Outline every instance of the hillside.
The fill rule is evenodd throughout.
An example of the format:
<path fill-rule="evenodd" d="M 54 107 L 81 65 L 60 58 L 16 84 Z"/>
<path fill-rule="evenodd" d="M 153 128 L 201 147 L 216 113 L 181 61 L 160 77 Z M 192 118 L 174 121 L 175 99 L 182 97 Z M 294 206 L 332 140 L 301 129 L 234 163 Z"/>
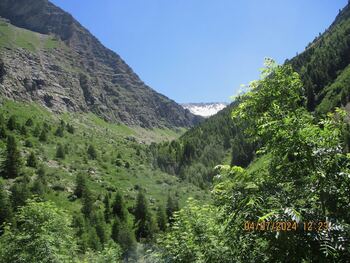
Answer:
<path fill-rule="evenodd" d="M 195 116 L 170 99 L 156 92 L 146 85 L 118 55 L 105 47 L 70 15 L 46 0 L 5 0 L 0 2 L 0 17 L 5 18 L 0 21 L 0 92 L 8 98 L 24 101 L 35 101 L 55 112 L 73 111 L 93 112 L 108 121 L 119 122 L 129 125 L 148 127 L 190 127 L 199 122 L 201 117 Z"/>
<path fill-rule="evenodd" d="M 243 134 L 245 128 L 238 124 L 234 124 L 231 118 L 231 112 L 240 104 L 236 101 L 222 111 L 206 120 L 197 127 L 188 131 L 175 142 L 171 144 L 165 143 L 165 149 L 160 148 L 161 154 L 155 158 L 159 160 L 159 167 L 165 171 L 176 173 L 180 176 L 186 172 L 187 177 L 194 176 L 191 180 L 196 181 L 200 178 L 211 179 L 214 174 L 213 167 L 218 163 L 234 164 L 246 167 L 253 159 L 255 146 L 250 143 Z M 350 99 L 350 20 L 350 5 L 346 5 L 329 28 L 306 47 L 305 51 L 290 60 L 286 60 L 286 64 L 290 64 L 300 74 L 304 84 L 303 94 L 307 103 L 307 108 L 311 111 L 316 111 L 316 115 L 323 115 L 337 107 L 350 108 L 347 106 Z M 175 151 L 173 145 L 180 149 L 176 161 L 169 152 Z M 199 167 L 202 172 L 202 177 L 197 172 Z M 189 153 L 188 149 L 192 149 L 190 158 L 187 157 Z"/>

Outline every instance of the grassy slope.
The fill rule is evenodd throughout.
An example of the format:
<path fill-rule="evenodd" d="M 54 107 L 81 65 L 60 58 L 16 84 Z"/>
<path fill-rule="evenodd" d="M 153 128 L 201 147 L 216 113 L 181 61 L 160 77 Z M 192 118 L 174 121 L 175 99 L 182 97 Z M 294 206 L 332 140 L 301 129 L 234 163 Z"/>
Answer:
<path fill-rule="evenodd" d="M 168 193 L 177 195 L 182 203 L 190 196 L 205 201 L 209 195 L 193 185 L 181 182 L 175 177 L 154 169 L 151 164 L 151 159 L 148 154 L 148 146 L 139 142 L 149 135 L 146 139 L 164 137 L 164 133 L 168 133 L 170 138 L 175 135 L 170 131 L 146 130 L 141 140 L 138 136 L 142 131 L 141 127 L 135 130 L 126 126 L 108 123 L 92 114 L 74 114 L 54 115 L 38 105 L 20 103 L 4 100 L 0 109 L 0 113 L 7 119 L 12 115 L 16 115 L 18 123 L 23 124 L 28 118 L 32 118 L 35 125 L 29 128 L 26 137 L 18 132 L 14 133 L 18 140 L 24 160 L 29 152 L 33 151 L 47 168 L 49 184 L 54 190 L 48 195 L 48 199 L 52 200 L 61 207 L 70 211 L 79 210 L 80 200 L 69 201 L 69 197 L 73 191 L 76 174 L 81 172 L 87 174 L 89 178 L 89 184 L 95 195 L 105 194 L 108 190 L 113 192 L 117 190 L 122 191 L 130 207 L 134 202 L 138 186 L 146 189 L 148 197 L 153 208 L 160 203 L 165 203 Z M 32 136 L 36 125 L 42 126 L 44 122 L 49 123 L 51 127 L 47 142 L 40 142 L 37 137 Z M 65 131 L 64 137 L 58 137 L 53 134 L 59 125 L 61 119 L 75 127 L 75 133 L 71 134 Z M 68 148 L 68 153 L 63 161 L 55 158 L 56 150 L 58 142 Z M 93 144 L 98 153 L 97 160 L 88 160 L 86 152 L 89 144 Z M 30 140 L 33 144 L 33 148 L 24 147 L 25 140 Z M 117 155 L 121 155 L 121 167 L 116 165 Z M 25 168 L 27 174 L 34 174 L 33 168 Z M 0 140 L 0 150 L 3 151 L 5 146 L 4 142 Z M 126 162 L 130 164 L 130 168 L 125 167 Z"/>
<path fill-rule="evenodd" d="M 5 47 L 11 48 L 12 47 L 18 47 L 26 49 L 33 52 L 40 48 L 47 49 L 55 48 L 63 44 L 52 36 L 43 35 L 38 33 L 33 32 L 28 30 L 16 27 L 4 21 L 0 21 L 0 48 Z"/>

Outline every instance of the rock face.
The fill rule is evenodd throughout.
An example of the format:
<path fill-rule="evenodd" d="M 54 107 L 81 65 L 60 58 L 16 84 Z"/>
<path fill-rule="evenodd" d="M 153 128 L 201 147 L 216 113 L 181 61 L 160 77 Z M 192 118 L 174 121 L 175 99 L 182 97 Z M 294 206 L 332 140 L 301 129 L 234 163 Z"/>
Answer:
<path fill-rule="evenodd" d="M 139 125 L 145 127 L 189 127 L 200 121 L 199 117 L 192 114 L 170 99 L 156 92 L 142 82 L 129 66 L 115 53 L 105 47 L 70 15 L 46 0 L 0 0 L 0 16 L 8 21 L 0 20 L 0 90 L 3 95 L 10 98 L 38 102 L 55 111 L 91 111 L 109 121 L 120 122 L 130 125 Z"/>

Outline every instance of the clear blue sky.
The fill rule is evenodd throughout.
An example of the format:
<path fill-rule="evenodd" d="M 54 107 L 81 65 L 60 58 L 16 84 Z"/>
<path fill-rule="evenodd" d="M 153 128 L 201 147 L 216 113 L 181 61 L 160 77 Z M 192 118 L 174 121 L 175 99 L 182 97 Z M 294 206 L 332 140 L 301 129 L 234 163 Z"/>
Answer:
<path fill-rule="evenodd" d="M 199 102 L 230 101 L 229 97 L 237 93 L 241 85 L 258 77 L 264 57 L 272 57 L 282 64 L 286 58 L 291 58 L 298 52 L 302 52 L 307 44 L 313 40 L 316 35 L 326 29 L 338 14 L 338 10 L 346 5 L 348 0 L 186 0 L 51 0 L 57 5 L 70 13 L 106 46 L 116 52 L 130 65 L 143 81 L 154 89 L 178 102 Z"/>

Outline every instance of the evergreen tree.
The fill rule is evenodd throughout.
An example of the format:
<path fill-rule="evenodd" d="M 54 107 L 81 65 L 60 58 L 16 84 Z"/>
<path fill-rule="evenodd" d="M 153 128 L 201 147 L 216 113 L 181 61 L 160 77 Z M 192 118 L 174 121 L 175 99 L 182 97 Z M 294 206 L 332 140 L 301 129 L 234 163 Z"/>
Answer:
<path fill-rule="evenodd" d="M 112 217 L 112 214 L 110 202 L 110 192 L 108 192 L 105 196 L 103 201 L 104 205 L 104 214 L 105 220 L 108 224 L 109 223 Z"/>
<path fill-rule="evenodd" d="M 164 206 L 162 206 L 162 205 L 158 207 L 157 214 L 157 220 L 158 226 L 161 231 L 165 231 L 167 227 L 167 216 Z"/>
<path fill-rule="evenodd" d="M 41 130 L 39 126 L 40 125 L 36 125 L 35 129 L 33 131 L 33 136 L 35 137 L 39 137 L 41 134 Z"/>
<path fill-rule="evenodd" d="M 39 141 L 44 142 L 46 142 L 48 138 L 47 137 L 47 130 L 44 128 L 43 128 L 40 133 L 39 137 Z"/>
<path fill-rule="evenodd" d="M 85 218 L 89 219 L 93 210 L 94 199 L 92 194 L 90 190 L 86 187 L 82 194 L 82 210 L 81 210 L 85 217 Z"/>
<path fill-rule="evenodd" d="M 119 241 L 119 235 L 121 227 L 121 223 L 119 218 L 117 216 L 112 225 L 111 237 L 117 244 Z"/>
<path fill-rule="evenodd" d="M 98 212 L 93 212 L 91 216 L 91 225 L 93 225 L 96 231 L 96 233 L 102 245 L 106 243 L 108 240 L 107 228 L 104 217 L 102 211 L 96 211 Z"/>
<path fill-rule="evenodd" d="M 38 164 L 35 154 L 32 152 L 31 152 L 28 157 L 27 160 L 27 166 L 34 168 L 37 168 L 37 162 Z"/>
<path fill-rule="evenodd" d="M 62 137 L 64 137 L 64 128 L 61 126 L 60 126 L 56 129 L 55 134 L 55 136 Z"/>
<path fill-rule="evenodd" d="M 3 139 L 7 137 L 7 133 L 5 128 L 2 123 L 1 125 L 0 123 L 0 139 Z"/>
<path fill-rule="evenodd" d="M 33 124 L 34 124 L 32 119 L 30 118 L 28 118 L 25 124 L 25 125 L 29 127 L 33 126 Z"/>
<path fill-rule="evenodd" d="M 21 163 L 20 154 L 17 148 L 17 144 L 15 138 L 12 136 L 8 136 L 7 140 L 6 153 L 6 158 L 3 165 L 2 169 L 2 173 L 1 173 L 4 178 L 16 178 L 20 173 L 21 167 Z"/>
<path fill-rule="evenodd" d="M 122 248 L 124 252 L 124 255 L 127 259 L 129 256 L 129 254 L 132 254 L 136 247 L 136 240 L 134 231 L 125 223 L 121 223 L 119 230 L 118 237 L 118 242 Z"/>
<path fill-rule="evenodd" d="M 74 194 L 79 198 L 81 198 L 82 197 L 84 192 L 87 188 L 87 183 L 86 176 L 83 174 L 78 174 L 76 178 L 76 184 Z"/>
<path fill-rule="evenodd" d="M 94 160 L 97 158 L 97 153 L 93 145 L 89 145 L 87 152 L 89 159 Z"/>
<path fill-rule="evenodd" d="M 13 130 L 17 129 L 17 125 L 16 118 L 13 114 L 8 120 L 7 124 L 7 128 L 11 131 L 15 131 Z"/>
<path fill-rule="evenodd" d="M 67 127 L 67 131 L 71 134 L 74 134 L 75 133 L 75 129 L 74 126 L 73 126 L 69 124 L 67 124 L 66 129 Z"/>
<path fill-rule="evenodd" d="M 63 159 L 65 158 L 65 151 L 63 146 L 61 145 L 63 144 L 59 144 L 57 145 L 56 154 L 56 158 Z"/>
<path fill-rule="evenodd" d="M 27 129 L 25 125 L 22 125 L 20 129 L 20 131 L 21 135 L 26 136 L 27 134 Z"/>
<path fill-rule="evenodd" d="M 146 198 L 142 190 L 140 190 L 137 197 L 136 206 L 134 210 L 135 221 L 136 225 L 136 234 L 137 240 L 141 240 L 143 238 L 149 239 L 153 238 L 154 234 L 156 231 L 156 226 L 148 207 L 148 203 Z"/>
<path fill-rule="evenodd" d="M 124 200 L 122 196 L 119 192 L 117 192 L 113 203 L 112 205 L 112 209 L 113 215 L 119 217 L 120 220 L 122 221 L 126 221 L 128 216 L 128 212 L 126 207 L 125 204 Z"/>
<path fill-rule="evenodd" d="M 2 227 L 3 223 L 7 222 L 11 222 L 13 214 L 12 213 L 12 207 L 9 199 L 4 187 L 2 180 L 0 180 L 0 236 L 2 233 L 3 228 Z"/>
<path fill-rule="evenodd" d="M 88 235 L 88 241 L 89 247 L 96 251 L 99 251 L 103 248 L 102 247 L 100 240 L 98 236 L 95 228 L 90 226 L 87 231 Z"/>

